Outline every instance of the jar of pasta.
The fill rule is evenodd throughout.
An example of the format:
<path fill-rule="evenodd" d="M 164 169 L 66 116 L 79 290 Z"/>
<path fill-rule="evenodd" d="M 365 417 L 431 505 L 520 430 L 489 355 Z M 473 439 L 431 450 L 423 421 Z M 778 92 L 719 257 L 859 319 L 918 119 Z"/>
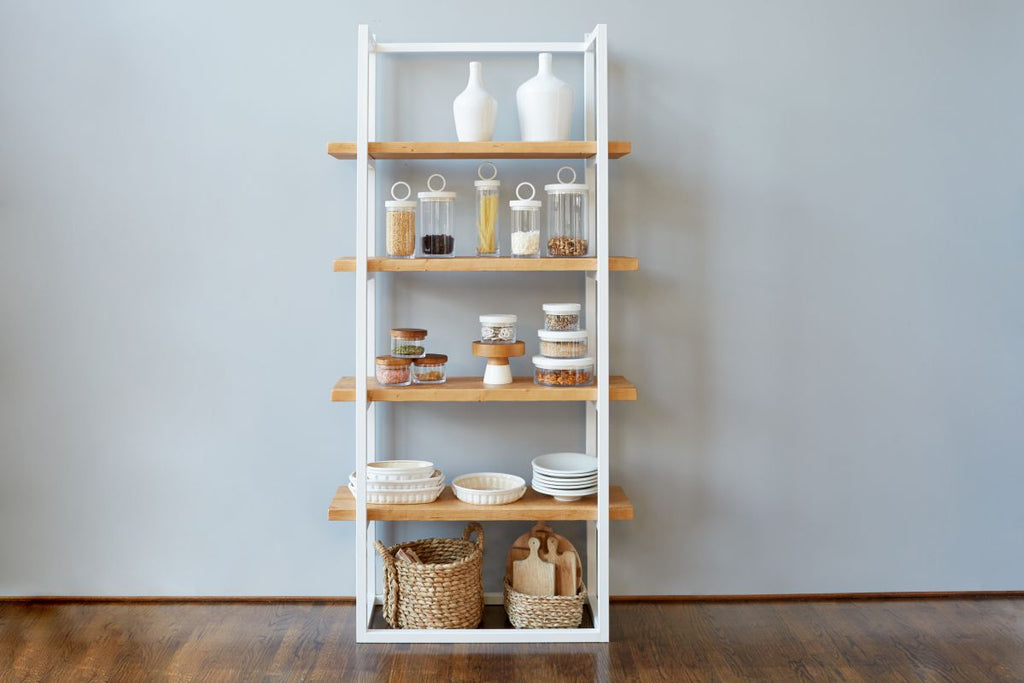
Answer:
<path fill-rule="evenodd" d="M 478 167 L 478 180 L 474 181 L 476 193 L 477 255 L 482 256 L 498 256 L 500 252 L 499 245 L 499 228 L 498 213 L 500 188 L 501 182 L 496 178 L 497 170 L 493 162 L 482 162 Z M 488 165 L 493 171 L 489 178 L 484 178 L 484 169 Z"/>

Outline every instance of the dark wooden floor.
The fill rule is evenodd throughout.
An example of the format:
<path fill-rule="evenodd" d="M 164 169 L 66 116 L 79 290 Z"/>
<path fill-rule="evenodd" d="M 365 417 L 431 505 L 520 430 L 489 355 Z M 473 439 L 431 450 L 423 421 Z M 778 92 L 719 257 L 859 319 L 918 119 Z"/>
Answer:
<path fill-rule="evenodd" d="M 280 680 L 392 680 L 441 681 L 666 680 L 675 681 L 754 680 L 961 681 L 1024 680 L 1024 599 L 981 599 L 715 603 L 615 603 L 613 609 L 611 645 L 355 645 L 353 606 L 344 603 L 94 603 L 0 602 L 0 681 Z"/>

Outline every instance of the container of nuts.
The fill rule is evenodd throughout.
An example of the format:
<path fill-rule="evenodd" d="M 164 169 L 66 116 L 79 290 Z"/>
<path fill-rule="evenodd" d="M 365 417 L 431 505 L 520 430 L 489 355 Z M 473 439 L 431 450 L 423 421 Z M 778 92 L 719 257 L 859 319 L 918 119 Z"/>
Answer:
<path fill-rule="evenodd" d="M 422 357 L 412 361 L 412 373 L 413 383 L 418 384 L 439 384 L 446 382 L 446 364 L 448 360 L 448 356 L 444 354 L 430 353 Z"/>
<path fill-rule="evenodd" d="M 422 358 L 425 354 L 425 347 L 427 336 L 427 330 L 418 328 L 395 328 L 390 331 L 391 343 L 391 356 L 399 358 Z"/>
<path fill-rule="evenodd" d="M 553 358 L 537 355 L 532 360 L 535 367 L 535 384 L 556 387 L 589 385 L 593 383 L 594 373 L 594 361 L 592 357 L 586 357 L 573 359 L 563 358 Z"/>
<path fill-rule="evenodd" d="M 546 303 L 542 306 L 545 316 L 544 330 L 553 331 L 567 331 L 565 330 L 578 331 L 580 328 L 580 319 L 581 305 L 577 303 Z"/>
<path fill-rule="evenodd" d="M 411 360 L 402 358 L 398 358 L 391 356 L 378 356 L 375 360 L 375 377 L 378 383 L 383 386 L 405 386 L 411 384 L 411 373 L 410 368 Z"/>
<path fill-rule="evenodd" d="M 590 250 L 587 205 L 590 187 L 584 183 L 577 183 L 575 170 L 567 166 L 559 169 L 556 177 L 557 183 L 544 185 L 548 196 L 548 230 L 547 253 L 548 257 L 587 257 Z M 571 179 L 562 177 L 565 170 L 572 172 Z"/>
<path fill-rule="evenodd" d="M 500 343 L 511 344 L 517 342 L 516 331 L 517 316 L 513 314 L 487 314 L 479 316 L 479 320 L 481 328 L 481 341 L 491 343 Z"/>
<path fill-rule="evenodd" d="M 558 331 L 538 330 L 539 344 L 541 355 L 552 358 L 579 358 L 587 356 L 588 350 L 588 334 L 586 330 L 574 331 Z"/>

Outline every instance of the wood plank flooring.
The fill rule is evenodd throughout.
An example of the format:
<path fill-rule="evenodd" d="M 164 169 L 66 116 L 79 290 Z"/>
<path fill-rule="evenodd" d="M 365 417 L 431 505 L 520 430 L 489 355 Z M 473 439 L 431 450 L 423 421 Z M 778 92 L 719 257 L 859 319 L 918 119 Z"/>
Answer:
<path fill-rule="evenodd" d="M 297 680 L 418 681 L 732 681 L 741 680 L 776 681 L 1024 681 L 1024 599 L 910 599 L 900 600 L 613 603 L 612 643 L 605 645 L 355 645 L 353 605 L 344 603 L 120 602 L 0 602 L 0 681 L 176 681 Z"/>

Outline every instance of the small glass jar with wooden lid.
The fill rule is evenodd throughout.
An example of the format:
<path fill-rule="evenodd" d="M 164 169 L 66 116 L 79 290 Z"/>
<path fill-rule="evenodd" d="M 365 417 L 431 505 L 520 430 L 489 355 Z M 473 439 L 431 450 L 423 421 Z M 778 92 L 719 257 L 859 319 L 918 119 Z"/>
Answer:
<path fill-rule="evenodd" d="M 448 356 L 444 354 L 433 353 L 429 353 L 424 356 L 413 360 L 412 363 L 412 376 L 414 384 L 439 384 L 446 382 L 446 364 L 448 361 Z"/>
<path fill-rule="evenodd" d="M 397 358 L 393 356 L 378 356 L 375 360 L 375 377 L 379 385 L 386 386 L 405 386 L 411 384 L 411 372 L 410 368 L 412 360 L 404 358 Z"/>
<path fill-rule="evenodd" d="M 411 359 L 420 358 L 425 355 L 425 346 L 428 334 L 427 330 L 418 328 L 393 328 L 390 333 L 391 341 L 391 356 L 399 358 L 406 358 Z"/>

